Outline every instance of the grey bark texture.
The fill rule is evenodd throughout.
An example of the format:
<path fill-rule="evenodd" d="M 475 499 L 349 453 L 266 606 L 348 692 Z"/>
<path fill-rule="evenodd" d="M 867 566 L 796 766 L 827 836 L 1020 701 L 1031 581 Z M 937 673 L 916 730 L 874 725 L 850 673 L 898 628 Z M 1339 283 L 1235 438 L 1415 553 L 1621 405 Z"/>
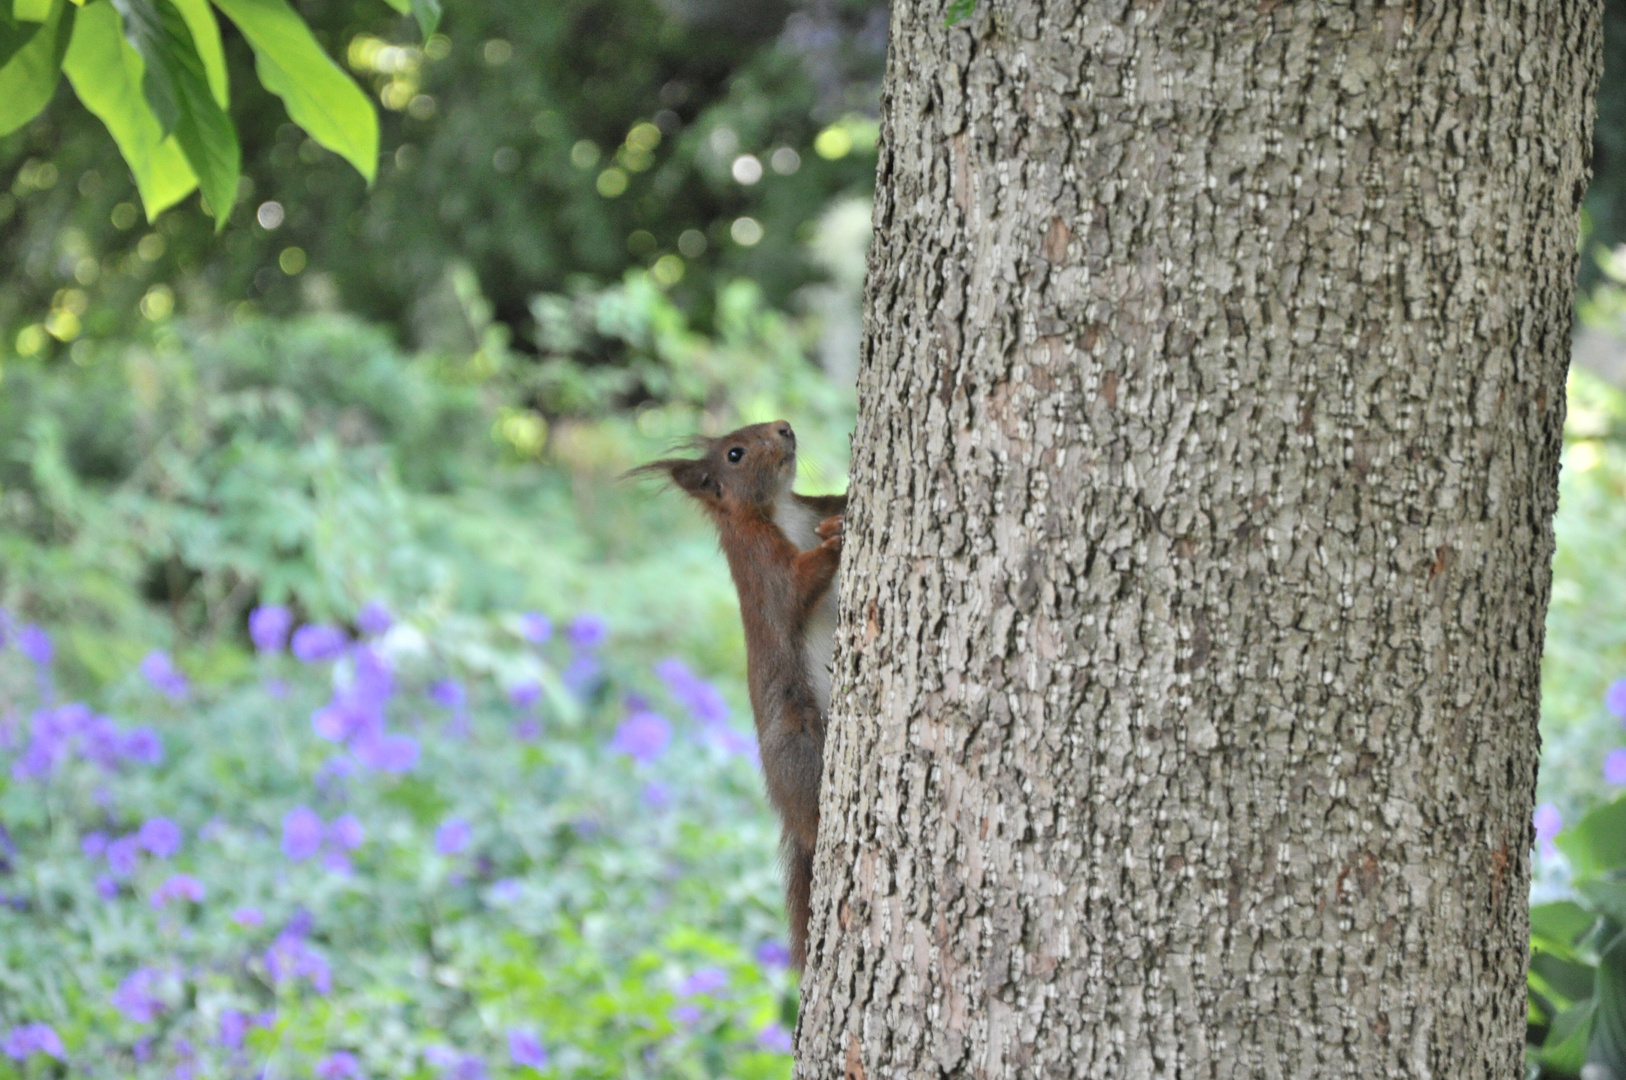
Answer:
<path fill-rule="evenodd" d="M 942 0 L 895 0 L 882 142 L 812 932 L 798 1037 L 798 1079 L 902 1077 L 1515 1077 L 1520 1074 L 1539 681 L 1576 260 L 1577 210 L 1586 179 L 1602 14 L 1595 0 L 1448 2 L 981 0 L 970 22 L 947 28 Z"/>

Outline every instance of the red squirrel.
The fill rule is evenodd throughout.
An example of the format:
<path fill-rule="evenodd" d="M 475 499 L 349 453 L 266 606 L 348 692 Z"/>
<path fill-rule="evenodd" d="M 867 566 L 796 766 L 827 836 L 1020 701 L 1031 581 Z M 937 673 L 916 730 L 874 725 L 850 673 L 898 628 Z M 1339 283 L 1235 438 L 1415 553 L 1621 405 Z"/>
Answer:
<path fill-rule="evenodd" d="M 748 426 L 714 439 L 697 438 L 691 443 L 703 456 L 659 460 L 633 470 L 633 474 L 664 474 L 703 506 L 717 528 L 738 594 L 745 639 L 749 690 L 768 795 L 782 822 L 792 963 L 799 969 L 805 961 L 813 857 L 819 821 L 818 803 L 836 613 L 836 590 L 847 496 L 804 496 L 792 492 L 796 461 L 794 432 L 789 422 L 777 421 Z"/>

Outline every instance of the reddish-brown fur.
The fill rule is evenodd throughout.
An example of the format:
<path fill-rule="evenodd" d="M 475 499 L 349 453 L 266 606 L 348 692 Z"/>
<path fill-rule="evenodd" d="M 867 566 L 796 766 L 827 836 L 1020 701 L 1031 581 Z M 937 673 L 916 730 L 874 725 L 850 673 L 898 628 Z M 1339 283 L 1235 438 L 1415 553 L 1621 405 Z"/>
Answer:
<path fill-rule="evenodd" d="M 666 459 L 641 467 L 635 473 L 664 474 L 703 505 L 716 525 L 738 594 L 746 644 L 749 690 L 768 795 L 782 821 L 792 959 L 799 968 L 804 963 L 813 859 L 819 820 L 818 803 L 825 721 L 808 665 L 804 638 L 810 618 L 830 588 L 839 566 L 845 496 L 804 497 L 790 494 L 795 468 L 795 437 L 789 423 L 780 421 L 746 427 L 713 440 L 695 440 L 698 459 Z M 819 519 L 815 546 L 802 551 L 787 533 L 784 496 Z"/>

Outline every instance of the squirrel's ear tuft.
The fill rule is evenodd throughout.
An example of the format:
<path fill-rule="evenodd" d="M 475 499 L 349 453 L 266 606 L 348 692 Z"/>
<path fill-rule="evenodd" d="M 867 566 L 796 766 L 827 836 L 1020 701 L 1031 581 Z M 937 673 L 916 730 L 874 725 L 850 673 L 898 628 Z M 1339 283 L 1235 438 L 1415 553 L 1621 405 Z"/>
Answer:
<path fill-rule="evenodd" d="M 623 474 L 622 479 L 633 479 L 657 475 L 669 480 L 688 493 L 698 498 L 720 497 L 721 487 L 703 461 L 687 459 L 662 459 L 634 468 Z"/>
<path fill-rule="evenodd" d="M 670 462 L 670 473 L 673 480 L 680 488 L 697 497 L 721 497 L 721 486 L 703 461 L 679 460 Z"/>

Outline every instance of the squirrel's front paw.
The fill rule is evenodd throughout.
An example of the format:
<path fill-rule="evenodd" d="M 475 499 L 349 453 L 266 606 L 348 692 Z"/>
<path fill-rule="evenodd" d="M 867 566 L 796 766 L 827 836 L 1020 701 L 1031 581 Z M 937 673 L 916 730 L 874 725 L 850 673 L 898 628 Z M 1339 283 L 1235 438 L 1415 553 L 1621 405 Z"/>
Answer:
<path fill-rule="evenodd" d="M 814 532 L 828 544 L 832 546 L 838 546 L 841 542 L 844 535 L 844 515 L 834 515 L 823 520 L 815 528 Z"/>

